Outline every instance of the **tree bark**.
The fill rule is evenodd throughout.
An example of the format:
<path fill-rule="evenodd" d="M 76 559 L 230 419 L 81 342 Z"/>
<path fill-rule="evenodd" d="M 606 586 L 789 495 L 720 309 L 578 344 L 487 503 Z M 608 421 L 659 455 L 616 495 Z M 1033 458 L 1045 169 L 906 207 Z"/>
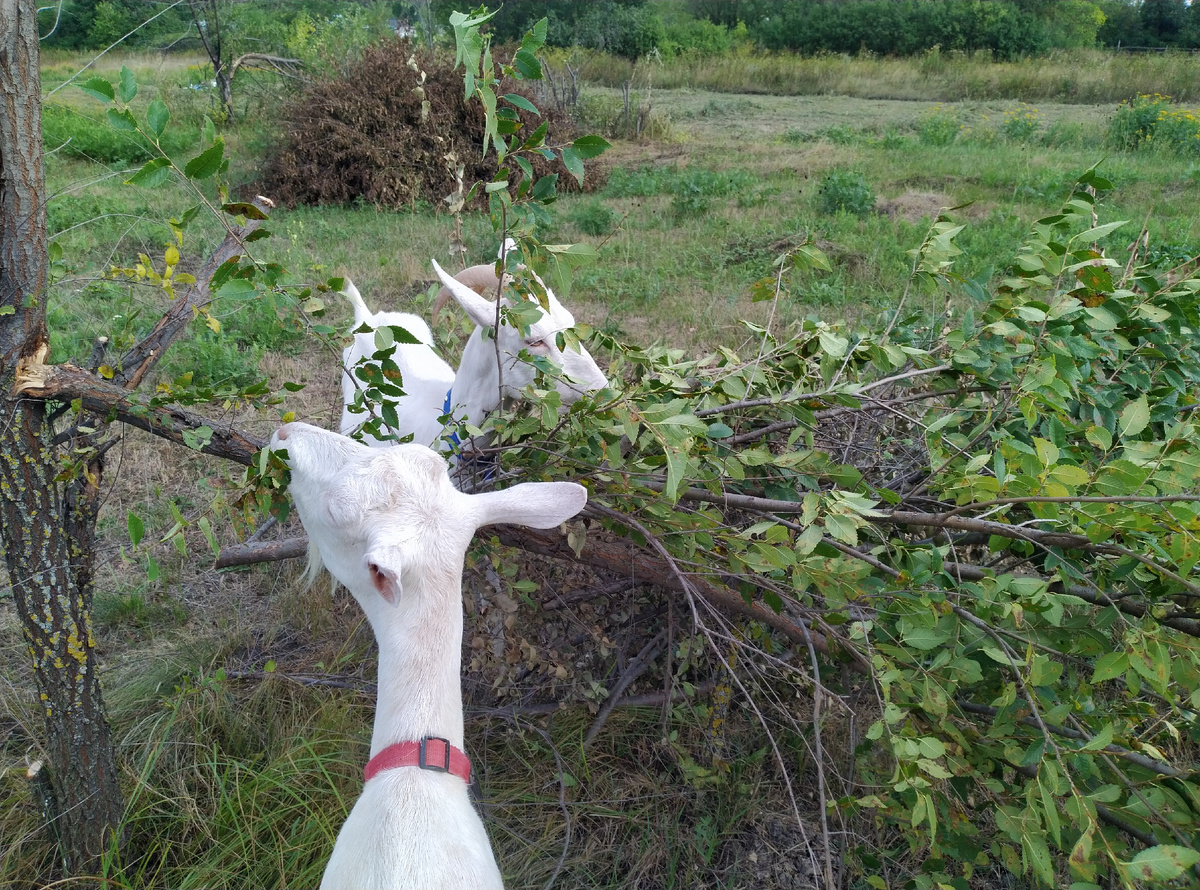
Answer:
<path fill-rule="evenodd" d="M 101 696 L 90 613 L 92 595 L 89 538 L 71 534 L 78 518 L 89 511 L 95 495 L 94 478 L 85 473 L 71 493 L 56 480 L 62 470 L 43 402 L 14 395 L 13 383 L 23 365 L 41 363 L 48 350 L 45 310 L 47 275 L 47 246 L 36 4 L 27 0 L 0 0 L 0 251 L 0 535 L 15 603 L 34 667 L 35 681 L 44 709 L 53 818 L 65 868 L 70 875 L 97 871 L 100 856 L 119 827 L 123 808 L 114 754 Z"/>

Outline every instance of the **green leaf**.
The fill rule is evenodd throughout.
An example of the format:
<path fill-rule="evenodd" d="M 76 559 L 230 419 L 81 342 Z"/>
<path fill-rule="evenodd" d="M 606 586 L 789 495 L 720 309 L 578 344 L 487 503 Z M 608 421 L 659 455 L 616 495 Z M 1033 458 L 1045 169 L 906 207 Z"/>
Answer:
<path fill-rule="evenodd" d="M 114 129 L 125 132 L 137 132 L 137 123 L 132 113 L 127 109 L 119 109 L 111 108 L 107 110 L 106 116 L 109 122 Z"/>
<path fill-rule="evenodd" d="M 825 329 L 818 331 L 818 340 L 823 351 L 827 354 L 834 358 L 843 358 L 846 354 L 849 346 L 849 342 L 846 338 L 839 335 L 830 330 Z"/>
<path fill-rule="evenodd" d="M 220 547 L 212 531 L 210 522 L 207 517 L 201 517 L 198 521 L 198 525 L 205 537 L 215 558 L 220 556 Z"/>
<path fill-rule="evenodd" d="M 502 95 L 501 98 L 513 105 L 521 109 L 531 113 L 540 115 L 538 109 L 527 99 L 523 96 L 513 93 Z"/>
<path fill-rule="evenodd" d="M 127 66 L 122 66 L 120 73 L 120 78 L 118 88 L 118 94 L 122 103 L 128 104 L 137 94 L 138 88 L 134 74 Z"/>
<path fill-rule="evenodd" d="M 513 67 L 520 79 L 531 80 L 539 80 L 543 77 L 540 63 L 535 55 L 529 49 L 521 48 L 513 56 Z"/>
<path fill-rule="evenodd" d="M 589 159 L 597 156 L 612 147 L 610 143 L 598 135 L 589 135 L 578 138 L 570 145 L 581 159 Z"/>
<path fill-rule="evenodd" d="M 1143 393 L 1136 401 L 1131 402 L 1122 410 L 1118 426 L 1118 434 L 1120 438 L 1135 436 L 1142 432 L 1148 425 L 1150 418 L 1150 412 L 1147 395 Z"/>
<path fill-rule="evenodd" d="M 936 627 L 906 626 L 902 632 L 902 638 L 906 645 L 922 651 L 932 650 L 945 644 L 949 638 L 949 633 Z"/>
<path fill-rule="evenodd" d="M 1179 877 L 1186 870 L 1200 861 L 1200 851 L 1177 845 L 1160 845 L 1143 850 L 1137 854 L 1131 862 L 1125 864 L 1128 871 L 1137 879 L 1144 881 L 1166 881 Z"/>
<path fill-rule="evenodd" d="M 82 84 L 79 85 L 79 89 L 99 100 L 105 102 L 110 102 L 114 100 L 116 94 L 113 85 L 108 81 L 101 77 L 92 77 Z"/>
<path fill-rule="evenodd" d="M 1128 669 L 1129 665 L 1128 655 L 1124 652 L 1117 652 L 1104 655 L 1097 659 L 1091 681 L 1094 684 L 1120 676 Z"/>
<path fill-rule="evenodd" d="M 561 152 L 564 165 L 572 176 L 576 179 L 578 183 L 582 184 L 584 177 L 584 166 L 581 158 L 576 150 L 570 147 L 564 147 Z"/>
<path fill-rule="evenodd" d="M 147 580 L 150 582 L 154 582 L 159 578 L 160 572 L 157 562 L 147 553 Z"/>
<path fill-rule="evenodd" d="M 1102 750 L 1113 742 L 1114 730 L 1112 725 L 1108 724 L 1089 741 L 1082 748 L 1082 750 L 1093 751 Z"/>
<path fill-rule="evenodd" d="M 146 112 L 146 118 L 147 124 L 157 139 L 161 137 L 170 118 L 170 112 L 166 105 L 160 99 L 155 98 L 150 104 Z"/>
<path fill-rule="evenodd" d="M 245 202 L 230 203 L 222 204 L 222 210 L 231 215 L 238 215 L 255 220 L 265 220 L 270 217 L 253 203 Z"/>
<path fill-rule="evenodd" d="M 1085 433 L 1085 437 L 1089 443 L 1104 451 L 1108 451 L 1112 446 L 1112 436 L 1105 428 L 1093 425 L 1088 427 Z"/>
<path fill-rule="evenodd" d="M 1081 233 L 1072 240 L 1087 243 L 1091 243 L 1099 240 L 1122 226 L 1127 224 L 1129 220 L 1122 220 L 1103 224 Z"/>
<path fill-rule="evenodd" d="M 231 299 L 245 299 L 254 297 L 257 293 L 257 289 L 253 281 L 245 278 L 233 278 L 221 285 L 216 291 L 219 296 Z"/>
<path fill-rule="evenodd" d="M 558 178 L 558 174 L 551 174 L 542 177 L 537 180 L 531 194 L 531 198 L 535 201 L 545 204 L 551 203 L 557 199 L 556 189 Z"/>
<path fill-rule="evenodd" d="M 126 181 L 126 184 L 139 186 L 147 188 L 154 188 L 161 185 L 168 180 L 171 172 L 171 165 L 169 159 L 162 157 L 149 160 L 145 165 Z"/>
<path fill-rule="evenodd" d="M 131 511 L 127 513 L 127 523 L 130 540 L 133 547 L 137 547 L 144 535 L 144 524 L 140 517 L 139 517 Z"/>
<path fill-rule="evenodd" d="M 223 137 L 218 137 L 213 145 L 199 155 L 188 162 L 184 169 L 185 175 L 190 179 L 204 179 L 212 176 L 220 170 L 223 161 L 224 145 Z"/>
<path fill-rule="evenodd" d="M 799 269 L 808 269 L 815 268 L 828 272 L 832 272 L 832 267 L 825 253 L 813 245 L 800 245 L 793 255 L 793 265 Z"/>
<path fill-rule="evenodd" d="M 734 431 L 727 425 L 721 422 L 717 422 L 708 426 L 707 432 L 707 436 L 712 439 L 723 439 L 732 436 Z"/>

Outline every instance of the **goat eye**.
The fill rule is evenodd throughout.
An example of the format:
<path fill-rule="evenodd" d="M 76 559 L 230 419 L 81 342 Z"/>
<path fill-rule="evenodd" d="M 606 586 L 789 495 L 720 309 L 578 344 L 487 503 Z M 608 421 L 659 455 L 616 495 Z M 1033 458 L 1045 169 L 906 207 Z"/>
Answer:
<path fill-rule="evenodd" d="M 540 339 L 533 341 L 527 341 L 526 346 L 529 348 L 546 348 L 546 343 L 544 339 Z"/>

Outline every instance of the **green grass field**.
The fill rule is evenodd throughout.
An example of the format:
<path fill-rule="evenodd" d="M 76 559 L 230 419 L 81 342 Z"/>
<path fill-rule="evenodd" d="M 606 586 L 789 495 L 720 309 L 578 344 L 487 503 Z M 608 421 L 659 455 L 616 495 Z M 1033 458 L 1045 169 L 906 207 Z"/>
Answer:
<path fill-rule="evenodd" d="M 855 70 L 834 59 L 806 95 L 751 94 L 742 62 L 684 82 L 679 71 L 635 92 L 653 124 L 654 139 L 619 141 L 592 171 L 606 183 L 594 194 L 561 196 L 542 241 L 593 243 L 600 259 L 577 272 L 568 301 L 580 320 L 633 341 L 701 353 L 722 344 L 738 350 L 751 335 L 742 321 L 766 324 L 771 304 L 750 302 L 750 288 L 788 248 L 811 238 L 831 259 L 832 271 L 797 276 L 783 295 L 772 323 L 782 327 L 808 316 L 864 320 L 896 307 L 909 277 L 910 255 L 940 211 L 965 225 L 959 276 L 983 281 L 1001 275 L 1032 221 L 1056 209 L 1079 173 L 1094 164 L 1116 184 L 1105 218 L 1131 221 L 1105 243 L 1120 262 L 1144 225 L 1163 271 L 1200 253 L 1200 162 L 1166 150 L 1118 151 L 1105 140 L 1117 102 L 1077 60 L 1056 60 L 1039 78 L 1077 77 L 1069 96 L 1103 96 L 1102 104 L 1040 104 L 1041 86 L 1022 97 L 1015 68 L 975 70 L 955 59 L 897 64 L 867 59 Z M 148 582 L 143 564 L 123 562 L 127 510 L 144 516 L 149 540 L 174 524 L 165 497 L 195 521 L 224 482 L 224 468 L 130 432 L 110 459 L 97 604 L 108 700 L 129 796 L 130 855 L 112 864 L 107 887 L 314 886 L 353 796 L 370 734 L 373 652 L 369 628 L 345 593 L 300 589 L 297 566 L 269 566 L 217 574 L 201 534 L 190 529 L 188 556 L 166 542 L 151 548 L 162 574 Z M 800 823 L 752 713 L 733 713 L 726 731 L 736 764 L 728 774 L 704 768 L 706 696 L 618 713 L 593 749 L 582 746 L 625 630 L 644 619 L 652 601 L 596 601 L 552 618 L 536 605 L 546 588 L 587 582 L 564 569 L 520 565 L 539 590 L 516 601 L 518 629 L 497 630 L 469 614 L 467 634 L 519 653 L 506 669 L 485 658 L 467 672 L 468 732 L 482 777 L 489 824 L 509 886 L 624 888 L 810 887 L 804 824 L 813 832 L 815 797 L 799 790 Z M 162 290 L 104 277 L 144 253 L 160 266 L 169 231 L 163 221 L 197 202 L 177 189 L 141 190 L 121 184 L 139 164 L 135 146 L 109 151 L 98 104 L 70 86 L 48 95 L 87 61 L 67 56 L 45 59 L 43 78 L 58 130 L 47 136 L 50 226 L 67 267 L 49 305 L 54 362 L 84 360 L 101 334 L 119 349 L 147 331 L 167 305 Z M 424 310 L 431 258 L 446 258 L 453 220 L 426 207 L 404 212 L 355 207 L 277 209 L 267 225 L 274 237 L 254 244 L 255 257 L 284 265 L 301 284 L 348 274 L 374 308 Z M 278 409 L 329 427 L 339 413 L 338 355 L 284 324 L 273 306 L 218 303 L 221 332 L 197 330 L 162 367 L 163 380 L 190 371 L 215 385 L 245 382 L 257 374 L 309 384 Z M 40 719 L 11 598 L 0 592 L 0 646 L 3 754 L 0 887 L 34 887 L 53 876 L 54 856 L 19 766 L 40 735 Z M 194 150 L 211 94 L 197 89 L 196 59 L 108 56 L 92 70 L 111 77 L 127 63 L 142 83 L 135 109 L 160 96 L 172 109 L 180 158 Z M 226 132 L 235 187 L 251 187 L 274 128 L 275 88 L 268 84 L 246 93 L 246 115 Z M 557 621 L 574 644 L 571 680 L 553 691 L 574 704 L 549 720 L 529 704 L 543 702 L 536 629 Z M 860 846 L 917 868 L 886 831 L 855 823 L 845 887 L 865 887 Z M 181 269 L 195 269 L 224 233 L 203 212 L 187 231 Z M 622 112 L 620 90 L 598 84 L 585 90 L 585 119 L 609 130 Z M 858 173 L 875 198 L 862 214 L 843 209 L 826 181 L 832 173 Z M 469 262 L 484 261 L 497 248 L 489 222 L 475 214 L 463 220 Z M 810 740 L 793 727 L 774 726 L 785 759 L 802 777 Z M 279 415 L 217 404 L 211 413 L 265 435 Z M 466 596 L 487 597 L 490 551 L 481 544 L 470 556 Z M 1147 60 L 1133 85 L 1144 92 L 1178 87 L 1176 71 Z M 676 678 L 699 686 L 712 675 L 706 655 L 680 652 Z M 849 764 L 856 729 L 832 720 L 824 743 Z M 966 289 L 917 295 L 933 312 L 970 305 Z M 1010 77 L 1001 99 L 961 86 Z M 438 331 L 448 354 L 456 354 L 461 327 L 443 322 Z M 982 868 L 977 887 L 1025 886 Z M 220 540 L 233 540 L 226 516 L 212 516 Z M 350 314 L 335 303 L 329 315 L 340 326 Z M 517 677 L 521 652 L 535 668 Z M 771 88 L 783 92 L 791 82 L 779 73 Z"/>

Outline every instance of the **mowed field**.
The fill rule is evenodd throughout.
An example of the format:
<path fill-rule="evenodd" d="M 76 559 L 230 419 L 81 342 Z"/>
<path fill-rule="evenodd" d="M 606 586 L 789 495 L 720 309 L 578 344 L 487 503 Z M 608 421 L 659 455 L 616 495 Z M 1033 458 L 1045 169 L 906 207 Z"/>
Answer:
<path fill-rule="evenodd" d="M 865 324 L 896 306 L 906 290 L 914 250 L 940 212 L 962 224 L 958 275 L 984 284 L 1001 276 L 1033 220 L 1056 211 L 1080 173 L 1095 164 L 1115 185 L 1100 220 L 1130 220 L 1104 244 L 1121 262 L 1144 225 L 1163 269 L 1200 252 L 1200 164 L 1169 152 L 1118 152 L 1105 142 L 1115 105 L 909 101 L 822 96 L 773 96 L 643 88 L 634 98 L 648 122 L 645 138 L 618 141 L 588 172 L 602 185 L 587 194 L 563 193 L 539 237 L 546 243 L 587 242 L 599 252 L 561 295 L 579 320 L 631 342 L 701 353 L 722 345 L 738 349 L 753 336 L 742 322 L 766 323 L 773 306 L 751 301 L 751 284 L 773 274 L 775 257 L 809 240 L 828 256 L 833 270 L 792 275 L 773 311 L 776 330 L 810 315 Z M 226 482 L 226 468 L 130 431 L 109 459 L 96 616 L 110 709 L 131 790 L 132 835 L 140 841 L 175 835 L 146 872 L 129 863 L 118 886 L 313 886 L 347 807 L 353 801 L 370 728 L 374 654 L 369 630 L 348 596 L 299 585 L 299 565 L 275 565 L 217 574 L 197 519 L 208 516 L 220 543 L 236 538 L 228 515 L 209 507 Z M 468 560 L 467 692 L 493 837 L 510 886 L 615 887 L 815 887 L 809 838 L 816 796 L 803 787 L 795 798 L 773 766 L 751 715 L 731 715 L 728 732 L 738 760 L 731 775 L 716 776 L 702 767 L 708 699 L 615 715 L 595 748 L 582 749 L 613 658 L 650 606 L 639 599 L 586 602 L 565 614 L 539 610 L 545 591 L 587 585 L 571 568 L 500 564 L 482 547 Z M 163 221 L 197 202 L 176 189 L 145 191 L 120 184 L 137 163 L 93 161 L 58 150 L 48 160 L 50 222 L 66 266 L 49 304 L 55 361 L 85 360 L 97 335 L 127 346 L 152 325 L 167 303 L 162 291 L 106 279 L 110 266 L 132 266 L 143 252 L 159 265 L 170 233 Z M 283 265 L 297 285 L 349 275 L 373 308 L 428 312 L 429 260 L 447 258 L 454 220 L 431 202 L 400 212 L 371 207 L 278 208 L 267 225 L 274 237 L 253 244 L 255 258 Z M 219 333 L 202 328 L 162 366 L 162 381 L 189 372 L 216 385 L 247 382 L 257 373 L 306 386 L 269 410 L 220 401 L 202 410 L 265 436 L 284 414 L 332 427 L 340 410 L 338 350 L 287 326 L 272 306 L 218 302 Z M 10 594 L 0 591 L 5 758 L 35 745 L 41 721 Z M 512 625 L 550 628 L 571 643 L 571 679 L 554 688 L 555 697 L 575 704 L 549 722 L 518 705 L 537 694 L 541 654 L 520 663 L 487 657 L 497 639 L 522 651 Z M 96 69 L 110 77 L 128 63 L 143 84 L 135 108 L 160 95 L 173 107 L 179 127 L 198 130 L 209 97 L 188 88 L 188 60 L 106 58 Z M 2 792 L 21 804 L 0 815 L 0 836 L 19 839 L 0 855 L 0 886 L 22 886 L 51 859 L 26 790 L 10 776 Z M 274 92 L 250 93 L 245 117 L 226 131 L 234 192 L 252 194 L 257 170 L 277 131 Z M 144 518 L 148 540 L 171 530 L 178 510 L 190 523 L 186 553 L 163 541 L 126 560 L 129 512 Z M 858 173 L 874 195 L 861 214 L 831 208 L 823 186 L 833 173 Z M 583 124 L 608 133 L 623 112 L 620 90 L 585 88 Z M 196 269 L 223 233 L 203 212 L 186 234 L 181 268 Z M 494 257 L 497 239 L 482 214 L 462 220 L 468 263 Z M 964 287 L 910 295 L 934 312 L 968 309 L 972 299 Z M 454 357 L 464 328 L 446 314 L 435 328 L 445 354 Z M 856 728 L 831 725 L 825 742 L 849 763 Z M 50 99 L 97 118 L 99 105 L 68 86 Z M 472 613 L 469 603 L 499 596 L 509 623 Z M 698 687 L 711 674 L 702 654 L 682 654 Z M 854 844 L 887 845 L 886 833 L 857 825 Z M 56 60 L 45 76 L 47 92 L 70 73 L 71 60 Z M 329 295 L 326 321 L 348 325 L 348 308 Z M 804 776 L 804 739 L 785 753 Z M 978 886 L 1026 886 L 1005 877 Z M 161 572 L 147 579 L 147 551 Z M 536 590 L 505 586 L 532 578 Z"/>

